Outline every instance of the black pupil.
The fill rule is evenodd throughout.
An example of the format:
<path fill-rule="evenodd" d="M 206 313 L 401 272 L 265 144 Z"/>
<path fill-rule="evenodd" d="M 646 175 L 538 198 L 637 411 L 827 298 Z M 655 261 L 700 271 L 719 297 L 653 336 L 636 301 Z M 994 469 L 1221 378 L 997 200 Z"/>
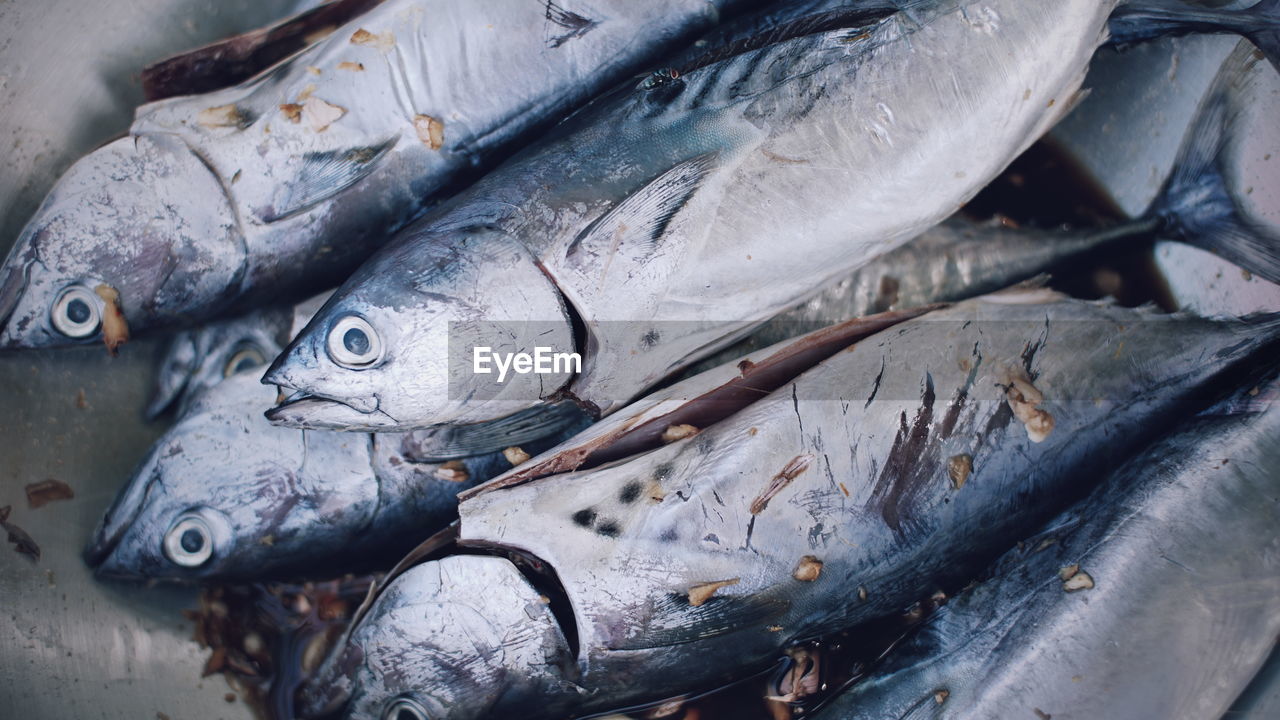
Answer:
<path fill-rule="evenodd" d="M 362 356 L 369 352 L 370 346 L 370 342 L 366 333 L 362 330 L 358 328 L 351 328 L 346 331 L 343 337 L 343 342 L 346 349 L 355 355 Z"/>
<path fill-rule="evenodd" d="M 67 305 L 66 310 L 67 317 L 74 323 L 80 324 L 86 322 L 91 315 L 91 309 L 83 299 L 72 299 Z"/>
<path fill-rule="evenodd" d="M 204 542 L 203 536 L 197 529 L 187 529 L 182 535 L 180 539 L 180 544 L 183 550 L 189 553 L 197 553 L 203 548 Z"/>
<path fill-rule="evenodd" d="M 420 715 L 409 708 L 400 708 L 398 711 L 394 720 L 421 720 Z"/>

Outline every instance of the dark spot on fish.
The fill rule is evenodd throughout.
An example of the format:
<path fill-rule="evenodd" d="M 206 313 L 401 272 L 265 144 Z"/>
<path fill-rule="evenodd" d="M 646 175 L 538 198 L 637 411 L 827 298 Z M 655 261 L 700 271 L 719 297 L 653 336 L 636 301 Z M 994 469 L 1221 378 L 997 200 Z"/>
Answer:
<path fill-rule="evenodd" d="M 557 36 L 548 38 L 548 47 L 557 48 L 570 40 L 583 36 L 597 25 L 597 21 L 591 20 L 573 12 L 564 9 L 551 0 L 547 0 L 545 7 L 545 18 L 553 24 L 567 31 Z"/>
<path fill-rule="evenodd" d="M 882 356 L 881 366 L 879 371 L 873 382 L 873 387 L 870 395 L 864 405 L 864 409 L 868 408 L 869 406 L 875 398 L 880 388 L 885 370 L 885 358 Z"/>
<path fill-rule="evenodd" d="M 892 306 L 898 302 L 899 297 L 900 283 L 898 279 L 888 275 L 882 275 L 877 294 L 872 306 L 872 313 L 878 313 L 888 311 Z"/>
<path fill-rule="evenodd" d="M 654 481 L 661 483 L 669 478 L 675 468 L 672 462 L 663 462 L 656 466 L 654 470 L 653 477 Z"/>
<path fill-rule="evenodd" d="M 933 412 L 936 396 L 931 373 L 926 373 L 920 408 L 909 427 L 905 411 L 900 416 L 900 426 L 888 456 L 874 487 L 867 507 L 879 511 L 886 523 L 895 533 L 902 534 L 904 523 L 918 497 L 939 468 L 937 443 L 929 443 L 929 429 L 933 419 Z"/>
<path fill-rule="evenodd" d="M 589 527 L 595 522 L 597 515 L 593 509 L 589 508 L 577 511 L 570 517 L 574 523 L 582 527 Z"/>
<path fill-rule="evenodd" d="M 659 537 L 659 541 L 670 543 L 678 540 L 678 532 L 673 528 L 668 528 L 661 533 Z"/>
<path fill-rule="evenodd" d="M 641 484 L 637 481 L 631 481 L 626 484 L 619 493 L 619 499 L 622 503 L 627 504 L 635 502 L 638 498 L 642 490 Z"/>
<path fill-rule="evenodd" d="M 661 339 L 660 333 L 655 329 L 649 329 L 641 338 L 641 344 L 646 349 L 650 349 L 658 345 Z"/>
<path fill-rule="evenodd" d="M 1025 345 L 1021 354 L 1021 358 L 1029 380 L 1034 382 L 1038 377 L 1038 372 L 1033 370 L 1033 366 L 1034 360 L 1037 354 L 1047 341 L 1049 330 L 1049 320 L 1046 315 L 1043 332 L 1037 340 L 1029 342 Z"/>
<path fill-rule="evenodd" d="M 607 537 L 615 538 L 619 536 L 621 532 L 620 525 L 614 520 L 605 520 L 597 524 L 596 531 L 599 535 Z"/>
<path fill-rule="evenodd" d="M 704 542 L 709 542 L 719 545 L 720 541 L 717 535 L 713 533 L 708 533 L 703 539 Z"/>

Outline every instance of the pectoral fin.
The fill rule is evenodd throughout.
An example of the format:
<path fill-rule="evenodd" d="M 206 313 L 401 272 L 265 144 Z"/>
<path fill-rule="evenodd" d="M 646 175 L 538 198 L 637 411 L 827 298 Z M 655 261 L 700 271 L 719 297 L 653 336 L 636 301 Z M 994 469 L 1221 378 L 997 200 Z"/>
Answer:
<path fill-rule="evenodd" d="M 283 184 L 276 194 L 272 205 L 258 212 L 260 219 L 267 223 L 279 221 L 309 209 L 357 183 L 374 171 L 398 139 L 393 138 L 376 145 L 324 152 L 310 152 L 303 155 L 300 168 L 295 179 Z"/>
<path fill-rule="evenodd" d="M 716 167 L 717 153 L 708 153 L 683 162 L 669 169 L 627 197 L 583 230 L 568 247 L 565 258 L 580 268 L 592 259 L 601 259 L 605 264 L 620 260 L 642 265 L 657 252 L 666 229 L 675 215 L 692 197 L 702 182 Z"/>

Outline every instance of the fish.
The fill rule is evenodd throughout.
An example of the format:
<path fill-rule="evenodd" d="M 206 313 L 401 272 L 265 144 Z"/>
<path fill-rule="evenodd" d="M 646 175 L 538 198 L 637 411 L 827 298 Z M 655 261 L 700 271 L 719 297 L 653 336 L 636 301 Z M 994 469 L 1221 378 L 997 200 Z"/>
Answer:
<path fill-rule="evenodd" d="M 1272 382 L 1269 390 L 1253 396 L 1246 392 L 1191 420 L 1116 471 L 1082 503 L 1050 521 L 1045 529 L 1007 552 L 990 571 L 991 577 L 953 598 L 861 680 L 813 716 L 822 720 L 873 718 L 981 718 L 1020 714 L 1028 717 L 1221 718 L 1274 648 L 1280 629 L 1280 413 L 1280 388 Z"/>
<path fill-rule="evenodd" d="M 735 358 L 833 323 L 890 310 L 957 301 L 986 294 L 1053 271 L 1117 244 L 1148 242 L 1158 232 L 1159 222 L 1151 218 L 1138 218 L 1109 227 L 1072 230 L 1006 226 L 999 218 L 978 222 L 956 215 L 897 248 L 866 263 L 856 271 L 826 287 L 804 303 L 775 316 L 744 339 L 704 359 L 684 371 L 682 377 L 692 376 L 719 366 Z"/>
<path fill-rule="evenodd" d="M 300 696 L 308 718 L 338 711 L 351 718 L 560 717 L 615 709 L 723 684 L 769 666 L 787 646 L 893 613 L 942 587 L 964 583 L 1003 551 L 1092 489 L 1090 479 L 1114 468 L 1181 417 L 1204 407 L 1226 379 L 1264 361 L 1280 336 L 1277 316 L 1215 320 L 1071 299 L 1043 287 L 1021 286 L 898 321 L 842 345 L 817 363 L 750 393 L 753 378 L 778 367 L 775 359 L 813 342 L 813 336 L 790 342 L 658 392 L 670 402 L 644 400 L 462 496 L 455 545 L 468 554 L 437 548 L 402 559 Z M 696 428 L 666 445 L 641 436 L 676 421 Z M 710 412 L 724 417 L 699 424 L 697 418 Z"/>
<path fill-rule="evenodd" d="M 225 379 L 237 374 L 259 372 L 309 320 L 328 298 L 328 293 L 322 293 L 292 307 L 272 306 L 237 317 L 206 324 L 201 327 L 176 333 L 167 345 L 157 374 L 153 396 L 146 410 L 148 419 L 154 419 L 170 409 L 177 418 L 184 418 L 191 403 Z M 486 423 L 423 428 L 409 433 L 401 444 L 406 454 L 417 462 L 442 462 L 495 453 L 510 447 L 529 444 L 583 422 L 583 415 L 572 403 L 562 402 L 542 405 Z M 260 397 L 245 395 L 245 411 L 261 411 L 264 406 Z"/>
<path fill-rule="evenodd" d="M 375 430 L 488 420 L 553 398 L 573 400 L 601 418 L 693 362 L 740 339 L 760 324 L 950 216 L 1075 103 L 1089 58 L 1107 35 L 1106 24 L 1116 2 L 1091 0 L 1061 3 L 927 1 L 839 9 L 795 20 L 764 34 L 762 46 L 733 44 L 725 58 L 713 48 L 690 66 L 663 69 L 593 102 L 525 151 L 409 228 L 357 270 L 268 370 L 263 381 L 280 387 L 287 399 L 269 412 L 273 421 L 296 427 Z M 471 373 L 464 353 L 483 346 L 515 356 L 543 346 L 579 356 L 580 364 L 496 381 L 492 374 Z"/>
<path fill-rule="evenodd" d="M 421 449 L 433 444 L 412 434 L 321 433 L 271 426 L 260 412 L 275 395 L 253 372 L 239 372 L 193 396 L 176 424 L 158 439 L 99 524 L 85 550 L 85 558 L 98 578 L 116 580 L 169 580 L 187 582 L 283 580 L 306 576 L 322 569 L 326 576 L 384 567 L 456 518 L 457 492 L 512 468 L 512 461 L 501 451 L 449 460 L 423 459 Z M 539 439 L 523 439 L 522 452 L 537 453 L 584 427 L 583 414 L 568 406 L 562 430 Z"/>
<path fill-rule="evenodd" d="M 295 302 L 336 284 L 396 230 L 580 104 L 753 0 L 669 0 L 641 3 L 606 0 L 502 0 L 480 3 L 451 0 L 386 0 L 339 27 L 332 34 L 239 85 L 218 91 L 163 100 L 140 107 L 128 134 L 81 158 L 64 174 L 23 229 L 0 270 L 0 349 L 122 341 L 120 332 L 104 332 L 103 319 L 112 309 L 97 289 L 118 293 L 118 309 L 132 336 L 162 327 L 187 326 L 275 302 Z"/>

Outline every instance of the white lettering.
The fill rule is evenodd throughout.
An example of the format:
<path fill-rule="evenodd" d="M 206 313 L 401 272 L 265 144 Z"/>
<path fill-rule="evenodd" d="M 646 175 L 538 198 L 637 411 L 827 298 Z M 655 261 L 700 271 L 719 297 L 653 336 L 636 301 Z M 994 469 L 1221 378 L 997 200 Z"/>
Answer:
<path fill-rule="evenodd" d="M 476 374 L 490 374 L 491 370 L 486 363 L 482 368 L 482 363 L 492 359 L 491 351 L 491 347 L 475 347 L 473 350 L 473 372 Z M 488 357 L 483 356 L 488 355 Z"/>
<path fill-rule="evenodd" d="M 518 374 L 536 373 L 540 374 L 561 373 L 572 374 L 581 373 L 582 361 L 580 354 L 575 352 L 557 353 L 550 347 L 536 346 L 533 353 L 494 353 L 490 347 L 473 347 L 473 372 L 477 374 L 489 374 L 493 372 L 491 365 L 497 368 L 497 383 L 504 383 L 509 370 Z"/>

